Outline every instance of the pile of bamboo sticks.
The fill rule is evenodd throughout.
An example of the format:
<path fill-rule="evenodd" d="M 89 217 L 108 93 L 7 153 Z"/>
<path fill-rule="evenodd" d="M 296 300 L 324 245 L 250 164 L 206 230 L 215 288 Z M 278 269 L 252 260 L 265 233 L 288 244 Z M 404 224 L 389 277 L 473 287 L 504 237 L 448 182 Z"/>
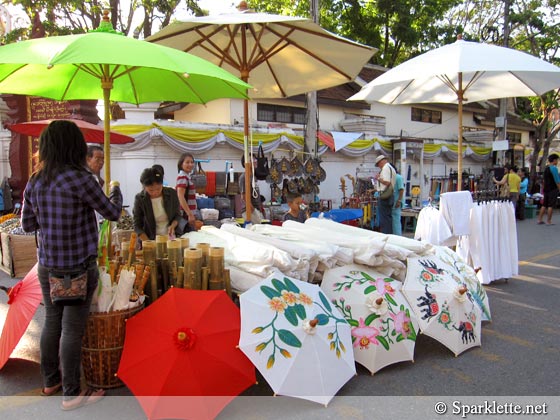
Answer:
<path fill-rule="evenodd" d="M 225 290 L 228 296 L 232 296 L 229 270 L 224 268 L 224 248 L 218 247 L 212 247 L 207 243 L 199 243 L 190 248 L 188 238 L 170 239 L 162 235 L 157 235 L 155 240 L 142 240 L 142 250 L 137 252 L 136 247 L 137 235 L 132 233 L 129 241 L 123 241 L 120 245 L 120 250 L 115 250 L 114 256 L 109 262 L 109 271 L 113 282 L 118 282 L 119 275 L 122 269 L 134 270 L 136 274 L 133 294 L 141 296 L 145 294 L 150 297 L 150 301 L 153 302 L 170 288 L 175 287 L 197 290 Z"/>

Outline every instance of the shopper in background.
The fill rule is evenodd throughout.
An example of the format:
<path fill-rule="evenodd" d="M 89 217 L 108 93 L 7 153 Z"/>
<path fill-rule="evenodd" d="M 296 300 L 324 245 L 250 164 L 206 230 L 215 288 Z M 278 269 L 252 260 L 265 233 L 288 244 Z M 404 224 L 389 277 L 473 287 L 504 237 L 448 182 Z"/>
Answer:
<path fill-rule="evenodd" d="M 518 170 L 518 175 L 521 180 L 519 190 L 519 197 L 516 208 L 516 218 L 519 220 L 525 220 L 525 207 L 527 195 L 528 183 L 527 171 L 525 167 Z"/>
<path fill-rule="evenodd" d="M 180 206 L 176 191 L 172 188 L 163 186 L 163 176 L 158 170 L 153 168 L 145 168 L 140 177 L 143 190 L 135 196 L 133 212 L 134 229 L 140 242 L 144 240 L 155 240 L 156 235 L 163 235 L 172 239 L 185 233 L 178 227 L 182 217 L 180 210 Z"/>
<path fill-rule="evenodd" d="M 284 220 L 290 220 L 302 223 L 308 218 L 307 207 L 303 203 L 302 195 L 298 193 L 288 193 L 286 198 L 288 204 L 289 210 L 284 216 Z"/>
<path fill-rule="evenodd" d="M 402 235 L 401 211 L 404 206 L 404 201 L 403 197 L 404 193 L 404 182 L 402 177 L 395 169 L 395 182 L 393 198 L 395 203 L 392 209 L 392 226 L 393 234 L 398 235 Z"/>
<path fill-rule="evenodd" d="M 380 194 L 388 188 L 394 188 L 395 182 L 395 175 L 396 173 L 394 169 L 388 162 L 386 157 L 380 154 L 375 161 L 375 165 L 381 169 L 381 171 L 376 181 L 376 186 L 377 190 Z M 390 196 L 385 199 L 378 198 L 379 227 L 381 233 L 389 234 L 393 233 L 392 223 L 392 211 L 394 203 L 394 197 L 392 193 Z"/>
<path fill-rule="evenodd" d="M 557 166 L 559 159 L 559 155 L 555 153 L 548 156 L 548 163 L 543 173 L 543 203 L 539 212 L 537 224 L 541 225 L 545 223 L 543 219 L 546 212 L 547 218 L 546 225 L 553 225 L 552 220 L 552 216 L 553 210 L 556 205 L 560 187 L 560 178 Z"/>
<path fill-rule="evenodd" d="M 176 184 L 176 191 L 183 217 L 188 223 L 188 230 L 195 230 L 195 212 L 197 208 L 196 197 L 196 188 L 190 177 L 195 165 L 194 158 L 192 154 L 185 152 L 180 157 L 177 164 L 178 174 Z"/>
<path fill-rule="evenodd" d="M 104 185 L 104 181 L 101 176 L 101 171 L 104 165 L 104 151 L 102 147 L 98 145 L 89 145 L 87 148 L 86 162 L 87 166 L 94 175 L 97 180 L 102 188 Z"/>
<path fill-rule="evenodd" d="M 504 167 L 504 176 L 498 181 L 495 177 L 491 178 L 496 185 L 501 186 L 507 184 L 509 187 L 509 196 L 507 197 L 513 204 L 515 210 L 517 207 L 517 203 L 519 199 L 519 194 L 521 179 L 517 174 L 517 167 L 507 164 Z"/>
<path fill-rule="evenodd" d="M 40 356 L 43 385 L 41 394 L 46 396 L 55 395 L 62 387 L 63 397 L 61 409 L 70 410 L 96 402 L 104 396 L 104 390 L 81 389 L 81 346 L 89 313 L 90 303 L 98 282 L 97 256 L 98 252 L 98 228 L 95 212 L 112 221 L 118 221 L 122 208 L 122 195 L 117 181 L 110 182 L 109 198 L 105 195 L 99 183 L 86 167 L 87 146 L 82 133 L 75 123 L 65 120 L 51 122 L 39 138 L 38 169 L 30 178 L 25 189 L 21 220 L 23 230 L 27 232 L 37 232 L 38 246 L 38 277 L 42 292 L 45 311 L 45 321 L 40 340 Z M 87 291 L 85 300 L 71 306 L 55 304 L 51 300 L 49 278 L 51 272 L 78 272 L 87 274 Z"/>

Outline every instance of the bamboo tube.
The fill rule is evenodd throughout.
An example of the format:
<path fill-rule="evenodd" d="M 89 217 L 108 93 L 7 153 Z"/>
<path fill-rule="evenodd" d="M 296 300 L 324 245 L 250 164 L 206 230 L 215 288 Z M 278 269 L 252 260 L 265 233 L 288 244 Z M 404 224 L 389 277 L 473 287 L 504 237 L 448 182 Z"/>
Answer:
<path fill-rule="evenodd" d="M 104 267 L 106 266 L 108 256 L 107 247 L 108 246 L 104 245 L 102 247 L 102 251 L 101 256 L 99 259 L 98 264 L 99 266 Z"/>
<path fill-rule="evenodd" d="M 145 286 L 150 278 L 151 269 L 149 265 L 144 265 L 144 270 L 142 274 L 142 277 L 139 288 L 138 290 L 140 295 L 143 295 Z"/>
<path fill-rule="evenodd" d="M 188 272 L 184 271 L 184 279 L 183 288 L 186 289 L 193 290 L 194 288 L 195 276 L 194 272 L 186 273 Z"/>
<path fill-rule="evenodd" d="M 224 272 L 224 248 L 218 247 L 211 247 L 209 250 L 208 262 L 209 274 L 209 281 L 208 285 L 210 290 L 220 290 L 225 288 L 224 279 L 223 280 Z"/>
<path fill-rule="evenodd" d="M 183 288 L 184 286 L 184 269 L 182 266 L 177 268 L 177 286 L 175 287 Z"/>
<path fill-rule="evenodd" d="M 142 240 L 143 256 L 144 264 L 149 265 L 153 262 L 155 262 L 156 254 L 156 246 L 155 241 L 151 240 L 144 240 L 143 242 Z"/>
<path fill-rule="evenodd" d="M 121 251 L 120 255 L 121 261 L 126 264 L 128 261 L 129 257 L 129 253 L 130 241 L 122 241 L 121 244 Z"/>
<path fill-rule="evenodd" d="M 208 267 L 208 260 L 210 245 L 209 243 L 197 243 L 195 248 L 202 250 L 202 267 Z"/>
<path fill-rule="evenodd" d="M 208 286 L 209 270 L 207 267 L 203 267 L 202 270 L 202 279 L 201 290 L 208 290 Z"/>
<path fill-rule="evenodd" d="M 179 238 L 179 239 L 181 243 L 181 254 L 184 255 L 184 250 L 189 248 L 189 239 L 188 237 L 186 238 Z"/>
<path fill-rule="evenodd" d="M 167 236 L 163 235 L 156 235 L 155 241 L 156 243 L 156 258 L 163 258 L 167 256 Z"/>
<path fill-rule="evenodd" d="M 173 287 L 177 287 L 177 265 L 175 261 L 170 261 L 169 264 L 169 272 L 170 286 Z"/>
<path fill-rule="evenodd" d="M 162 280 L 162 292 L 164 293 L 168 290 L 170 285 L 169 280 L 169 262 L 168 258 L 160 258 L 162 259 L 158 259 Z"/>
<path fill-rule="evenodd" d="M 137 238 L 137 234 L 133 231 L 131 234 L 129 245 L 129 253 L 127 265 L 130 267 L 134 262 L 135 258 L 135 254 Z"/>
<path fill-rule="evenodd" d="M 116 268 L 115 263 L 114 261 L 110 261 L 109 264 L 109 274 L 111 279 L 111 283 L 113 284 L 116 283 Z"/>
<path fill-rule="evenodd" d="M 167 240 L 167 254 L 170 264 L 175 261 L 176 267 L 182 266 L 182 256 L 183 254 L 181 250 L 181 241 L 176 239 L 172 240 Z"/>
<path fill-rule="evenodd" d="M 229 269 L 225 269 L 223 270 L 224 274 L 224 284 L 227 295 L 231 298 L 232 296 L 231 282 L 230 271 Z"/>
<path fill-rule="evenodd" d="M 184 251 L 184 276 L 185 288 L 191 288 L 197 290 L 201 290 L 201 281 L 202 255 L 202 250 L 195 248 L 189 248 Z M 191 276 L 192 271 L 194 274 L 194 280 L 192 284 L 190 284 Z"/>
<path fill-rule="evenodd" d="M 135 278 L 134 287 L 137 289 L 139 289 L 140 284 L 142 280 L 142 275 L 144 271 L 144 264 L 137 263 L 135 266 Z"/>
<path fill-rule="evenodd" d="M 156 266 L 156 262 L 152 261 L 149 266 L 150 268 L 150 302 L 153 303 L 158 297 L 158 291 L 157 287 L 158 283 L 158 278 Z"/>

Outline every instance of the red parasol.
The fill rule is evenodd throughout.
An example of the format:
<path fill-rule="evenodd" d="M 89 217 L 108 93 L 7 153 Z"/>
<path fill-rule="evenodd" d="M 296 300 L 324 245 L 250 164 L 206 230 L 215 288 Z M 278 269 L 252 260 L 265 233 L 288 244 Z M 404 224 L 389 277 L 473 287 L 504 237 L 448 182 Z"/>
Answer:
<path fill-rule="evenodd" d="M 117 374 L 137 398 L 148 418 L 213 418 L 237 395 L 256 382 L 254 366 L 237 347 L 240 334 L 240 311 L 223 291 L 203 291 L 172 288 L 149 307 L 127 321 L 124 349 Z"/>
<path fill-rule="evenodd" d="M 39 137 L 41 133 L 54 119 L 48 119 L 46 120 L 40 120 L 7 125 L 7 128 L 17 133 L 35 137 Z M 86 121 L 76 119 L 62 118 L 74 122 L 80 129 L 84 135 L 86 142 L 102 144 L 104 143 L 104 127 L 86 122 Z M 110 144 L 124 144 L 133 142 L 134 138 L 111 131 L 110 134 Z"/>
<path fill-rule="evenodd" d="M 7 290 L 9 307 L 0 338 L 0 369 L 4 366 L 16 346 L 25 332 L 39 305 L 42 300 L 42 294 L 40 285 L 38 280 L 37 267 L 37 263 L 23 279 L 11 288 Z"/>

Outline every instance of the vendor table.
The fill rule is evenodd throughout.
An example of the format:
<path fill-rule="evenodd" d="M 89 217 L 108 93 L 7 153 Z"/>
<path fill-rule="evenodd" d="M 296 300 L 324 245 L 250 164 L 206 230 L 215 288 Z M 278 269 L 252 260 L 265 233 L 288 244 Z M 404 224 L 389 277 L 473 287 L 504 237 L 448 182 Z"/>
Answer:
<path fill-rule="evenodd" d="M 407 208 L 401 210 L 402 223 L 402 231 L 404 232 L 408 231 L 415 232 L 417 220 L 419 215 L 420 209 Z"/>
<path fill-rule="evenodd" d="M 363 209 L 359 208 L 347 208 L 345 209 L 333 209 L 327 212 L 315 212 L 311 214 L 311 217 L 319 217 L 320 214 L 323 214 L 325 218 L 341 223 L 344 222 L 357 219 L 361 219 L 363 216 Z"/>

